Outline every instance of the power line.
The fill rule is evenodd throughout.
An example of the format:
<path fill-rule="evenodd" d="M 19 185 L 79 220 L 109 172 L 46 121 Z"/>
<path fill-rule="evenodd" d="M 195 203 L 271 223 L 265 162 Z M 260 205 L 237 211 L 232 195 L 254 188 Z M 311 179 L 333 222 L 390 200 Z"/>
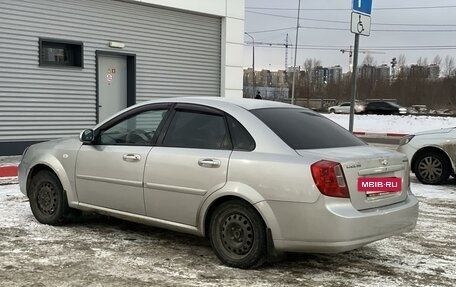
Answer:
<path fill-rule="evenodd" d="M 374 9 L 375 11 L 380 10 L 410 10 L 431 9 L 441 9 L 456 8 L 456 5 L 448 5 L 444 6 L 426 6 L 404 7 L 379 7 Z M 343 8 L 301 8 L 300 11 L 351 11 L 351 9 Z M 291 11 L 295 11 L 298 9 L 294 8 L 267 7 L 245 7 L 245 9 L 260 10 L 276 10 Z"/>
<path fill-rule="evenodd" d="M 424 32 L 422 33 L 433 32 L 456 32 L 456 29 L 378 29 L 372 28 L 371 31 L 380 32 L 408 32 L 417 33 Z M 347 28 L 329 27 L 306 26 L 298 26 L 301 28 L 307 29 L 326 30 L 343 31 L 347 31 L 348 29 Z M 284 28 L 269 30 L 258 31 L 248 32 L 251 33 L 264 33 L 274 31 L 289 30 L 293 28 L 289 27 L 286 27 L 288 28 Z"/>
<path fill-rule="evenodd" d="M 364 52 L 368 53 L 370 51 L 368 50 L 385 51 L 428 51 L 451 50 L 456 50 L 456 46 L 452 46 L 442 47 L 437 46 L 435 47 L 399 47 L 381 48 L 371 47 L 361 48 L 360 51 L 364 53 Z M 314 47 L 310 46 L 299 45 L 296 47 L 300 50 L 315 50 L 336 51 L 340 51 L 342 47 L 319 46 Z M 283 49 L 284 44 L 259 44 L 254 47 L 264 48 L 268 48 Z M 349 49 L 344 49 L 347 50 Z"/>
<path fill-rule="evenodd" d="M 376 32 L 427 32 L 456 32 L 456 29 L 419 29 L 415 30 L 409 29 L 373 29 L 372 27 L 371 31 Z M 325 30 L 345 31 L 349 30 L 346 28 L 326 27 L 306 26 L 300 26 L 300 28 L 310 29 Z"/>
<path fill-rule="evenodd" d="M 456 25 L 456 24 L 423 24 L 413 23 L 409 24 L 405 23 L 380 23 L 372 22 L 372 25 L 396 26 L 413 26 L 444 27 L 451 27 L 451 26 L 455 27 Z M 320 22 L 333 23 L 350 24 L 350 21 L 342 21 L 332 20 L 313 18 L 302 18 L 301 16 L 300 20 L 313 21 Z M 296 19 L 296 17 L 282 15 L 276 14 L 257 12 L 251 11 L 245 11 L 249 13 L 256 14 L 270 16 L 284 18 Z"/>
<path fill-rule="evenodd" d="M 276 14 L 266 13 L 251 11 L 246 10 L 247 13 L 257 14 L 261 15 L 272 16 L 282 18 L 296 19 L 296 17 L 294 16 L 290 16 L 280 15 Z"/>
<path fill-rule="evenodd" d="M 295 27 L 289 27 L 285 28 L 274 29 L 268 30 L 264 30 L 249 32 L 251 34 L 266 33 L 270 32 L 283 31 L 288 30 L 295 29 Z"/>
<path fill-rule="evenodd" d="M 392 46 L 366 46 L 362 48 L 365 49 L 385 49 L 398 48 L 402 49 L 415 48 L 422 49 L 431 48 L 454 49 L 456 48 L 456 44 L 454 45 L 419 45 L 421 46 L 414 45 Z M 341 48 L 345 49 L 349 49 L 349 46 L 345 45 L 321 45 L 303 44 L 299 44 L 298 47 L 310 47 L 317 48 L 321 47 L 341 49 Z M 255 41 L 255 45 L 268 45 L 283 46 L 284 44 L 285 43 L 271 42 L 267 42 Z M 245 44 L 251 44 L 254 42 L 245 42 Z M 294 46 L 293 44 L 289 43 L 288 45 L 290 46 Z"/>
<path fill-rule="evenodd" d="M 454 29 L 421 29 L 417 30 L 405 29 L 371 29 L 371 31 L 380 32 L 419 32 L 417 33 L 424 32 L 456 32 L 456 30 Z"/>

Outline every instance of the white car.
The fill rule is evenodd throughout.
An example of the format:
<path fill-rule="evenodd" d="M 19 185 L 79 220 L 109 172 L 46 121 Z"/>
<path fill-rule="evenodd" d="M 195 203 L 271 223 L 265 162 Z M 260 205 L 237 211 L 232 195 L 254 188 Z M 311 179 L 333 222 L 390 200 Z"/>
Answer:
<path fill-rule="evenodd" d="M 454 175 L 456 158 L 456 128 L 446 128 L 444 129 L 432 130 L 411 135 L 406 136 L 401 139 L 398 151 L 406 154 L 410 162 L 411 169 L 419 181 L 425 184 L 442 184 L 448 179 L 450 175 Z"/>
<path fill-rule="evenodd" d="M 328 108 L 328 112 L 331 113 L 337 113 L 335 114 L 342 113 L 346 113 L 346 114 L 350 113 L 350 109 L 351 103 L 349 102 L 344 102 L 336 106 L 332 106 Z M 355 108 L 354 106 L 355 112 L 356 113 L 360 113 L 364 111 L 364 105 L 360 103 L 355 103 Z"/>

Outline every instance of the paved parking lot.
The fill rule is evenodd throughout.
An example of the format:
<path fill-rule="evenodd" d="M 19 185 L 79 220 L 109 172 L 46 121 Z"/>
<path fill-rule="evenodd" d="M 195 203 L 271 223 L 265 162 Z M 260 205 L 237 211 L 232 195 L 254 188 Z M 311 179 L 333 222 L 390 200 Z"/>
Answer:
<path fill-rule="evenodd" d="M 70 225 L 62 227 L 54 227 L 39 224 L 30 212 L 27 199 L 19 192 L 17 185 L 0 185 L 0 286 L 248 286 L 446 286 L 453 286 L 456 279 L 456 237 L 454 231 L 456 220 L 456 195 L 453 181 L 437 190 L 434 196 L 415 180 L 411 190 L 417 190 L 421 202 L 419 221 L 416 229 L 412 232 L 377 242 L 354 251 L 336 255 L 290 254 L 277 263 L 267 265 L 257 270 L 239 270 L 223 266 L 214 255 L 207 240 L 151 227 L 130 223 L 96 215 L 85 215 Z"/>

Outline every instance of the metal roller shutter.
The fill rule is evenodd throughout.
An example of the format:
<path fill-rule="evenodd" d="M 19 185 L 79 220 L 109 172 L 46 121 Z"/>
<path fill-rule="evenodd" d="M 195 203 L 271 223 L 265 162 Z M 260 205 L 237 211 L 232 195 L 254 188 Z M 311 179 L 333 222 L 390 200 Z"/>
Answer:
<path fill-rule="evenodd" d="M 112 50 L 107 45 L 109 41 L 117 40 L 125 43 L 125 48 L 120 52 L 136 54 L 136 98 L 138 102 L 156 98 L 179 96 L 219 96 L 220 92 L 221 22 L 220 18 L 122 1 L 106 0 L 81 0 L 77 1 L 57 0 L 1 0 L 0 8 L 0 142 L 23 141 L 40 141 L 70 135 L 76 135 L 79 131 L 96 123 L 96 81 L 95 52 Z M 39 38 L 50 38 L 84 42 L 84 69 L 38 67 Z"/>

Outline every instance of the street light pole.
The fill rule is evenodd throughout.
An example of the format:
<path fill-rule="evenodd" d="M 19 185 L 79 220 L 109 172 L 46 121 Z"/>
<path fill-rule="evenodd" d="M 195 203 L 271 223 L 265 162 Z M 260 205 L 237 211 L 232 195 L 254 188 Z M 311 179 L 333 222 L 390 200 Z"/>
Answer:
<path fill-rule="evenodd" d="M 300 6 L 301 0 L 299 0 L 298 7 L 297 23 L 296 30 L 295 52 L 294 61 L 293 72 L 292 91 L 292 95 L 291 104 L 294 104 L 295 96 L 295 92 L 296 74 L 296 64 L 298 40 L 299 30 L 299 26 L 300 10 Z"/>
<path fill-rule="evenodd" d="M 255 88 L 256 84 L 255 77 L 255 41 L 254 37 L 247 32 L 243 33 L 248 36 L 252 39 L 253 46 L 252 53 L 252 64 L 253 74 L 252 78 L 253 82 L 252 88 L 253 90 L 253 94 L 252 98 L 255 97 Z"/>

